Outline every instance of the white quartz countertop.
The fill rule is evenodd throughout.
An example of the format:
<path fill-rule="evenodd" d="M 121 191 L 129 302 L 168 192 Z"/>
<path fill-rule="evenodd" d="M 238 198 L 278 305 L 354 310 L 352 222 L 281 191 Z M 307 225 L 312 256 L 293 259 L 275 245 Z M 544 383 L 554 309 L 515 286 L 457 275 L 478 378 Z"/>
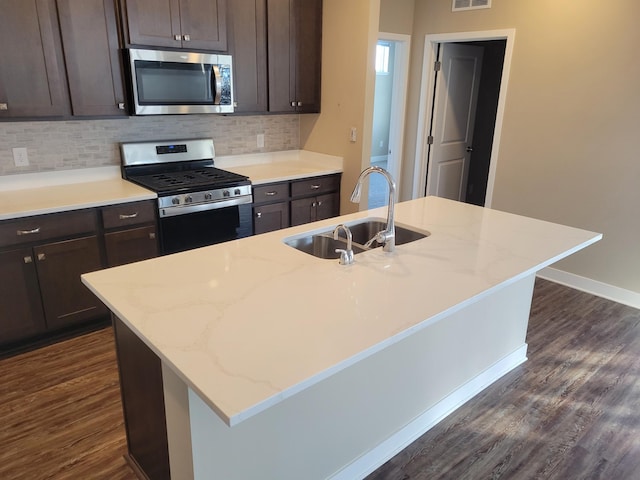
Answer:
<path fill-rule="evenodd" d="M 287 398 L 507 284 L 532 273 L 602 238 L 599 234 L 433 197 L 396 204 L 396 222 L 432 232 L 430 237 L 397 247 L 395 252 L 386 255 L 379 248 L 356 255 L 354 265 L 340 266 L 337 260 L 323 260 L 298 251 L 282 243 L 283 238 L 370 216 L 385 217 L 386 209 L 378 209 L 282 230 L 84 275 L 82 281 L 172 369 L 231 427 Z"/>
<path fill-rule="evenodd" d="M 50 172 L 0 177 L 0 220 L 10 219 L 34 215 L 54 213 L 71 210 L 109 205 L 156 198 L 156 194 L 121 178 L 119 167 L 102 167 L 100 168 Z"/>
<path fill-rule="evenodd" d="M 254 185 L 312 177 L 343 172 L 343 159 L 340 157 L 302 150 L 293 150 L 277 152 L 216 157 L 215 162 L 216 167 L 231 171 L 249 177 Z"/>
<path fill-rule="evenodd" d="M 5 176 L 0 176 L 0 220 L 122 203 L 133 201 L 157 198 L 155 193 L 125 180 L 121 178 L 120 168 L 115 166 Z M 217 167 L 248 176 L 254 185 L 343 172 L 343 159 L 339 157 L 301 150 L 289 151 L 216 157 L 215 163 Z"/>

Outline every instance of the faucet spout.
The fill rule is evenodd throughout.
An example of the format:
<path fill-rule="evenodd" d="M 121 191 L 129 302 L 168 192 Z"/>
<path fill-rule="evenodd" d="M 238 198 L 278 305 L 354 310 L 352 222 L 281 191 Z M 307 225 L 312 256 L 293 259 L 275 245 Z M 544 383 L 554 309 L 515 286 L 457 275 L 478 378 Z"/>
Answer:
<path fill-rule="evenodd" d="M 390 173 L 386 170 L 380 167 L 374 166 L 370 166 L 361 172 L 358 178 L 351 196 L 351 202 L 355 203 L 359 203 L 361 198 L 362 185 L 367 176 L 373 173 L 381 174 L 387 180 L 389 187 L 389 192 L 387 218 L 387 224 L 385 230 L 379 232 L 371 239 L 367 242 L 366 246 L 371 245 L 375 241 L 383 245 L 383 251 L 392 253 L 395 249 L 395 225 L 394 220 L 395 198 L 396 185 Z"/>

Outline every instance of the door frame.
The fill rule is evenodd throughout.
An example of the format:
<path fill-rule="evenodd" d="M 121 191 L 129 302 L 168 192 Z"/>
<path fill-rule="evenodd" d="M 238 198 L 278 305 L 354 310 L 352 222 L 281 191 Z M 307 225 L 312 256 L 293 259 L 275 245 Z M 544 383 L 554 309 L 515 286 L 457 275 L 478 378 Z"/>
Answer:
<path fill-rule="evenodd" d="M 410 59 L 411 35 L 383 32 L 378 32 L 378 40 L 389 41 L 395 42 L 395 54 L 393 76 L 393 83 L 394 87 L 392 91 L 390 118 L 389 141 L 389 149 L 392 153 L 394 161 L 388 163 L 390 172 L 397 184 L 396 197 L 399 197 L 399 189 L 403 152 L 404 136 Z"/>
<path fill-rule="evenodd" d="M 515 29 L 496 30 L 434 34 L 425 35 L 425 46 L 424 50 L 417 133 L 413 188 L 412 198 L 418 198 L 425 195 L 426 185 L 426 180 L 431 153 L 429 148 L 428 139 L 431 129 L 434 108 L 434 94 L 436 83 L 436 72 L 432 67 L 437 59 L 439 45 L 443 43 L 483 41 L 490 40 L 506 40 L 505 53 L 492 146 L 485 202 L 485 207 L 491 207 L 504 114 L 506 102 L 508 84 L 515 38 Z"/>

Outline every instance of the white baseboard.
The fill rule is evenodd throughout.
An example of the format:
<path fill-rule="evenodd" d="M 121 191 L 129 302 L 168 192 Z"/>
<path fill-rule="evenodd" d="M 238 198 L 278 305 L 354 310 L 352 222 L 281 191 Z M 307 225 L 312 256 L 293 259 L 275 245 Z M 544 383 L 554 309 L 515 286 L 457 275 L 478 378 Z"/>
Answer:
<path fill-rule="evenodd" d="M 453 392 L 375 448 L 365 454 L 331 477 L 332 480 L 351 480 L 355 478 L 363 478 L 375 470 L 465 403 L 507 373 L 526 361 L 527 344 L 523 344 L 519 349 L 501 360 Z"/>
<path fill-rule="evenodd" d="M 547 267 L 537 273 L 538 277 L 560 284 L 616 302 L 640 309 L 640 294 L 635 292 L 584 277 L 549 267 Z"/>

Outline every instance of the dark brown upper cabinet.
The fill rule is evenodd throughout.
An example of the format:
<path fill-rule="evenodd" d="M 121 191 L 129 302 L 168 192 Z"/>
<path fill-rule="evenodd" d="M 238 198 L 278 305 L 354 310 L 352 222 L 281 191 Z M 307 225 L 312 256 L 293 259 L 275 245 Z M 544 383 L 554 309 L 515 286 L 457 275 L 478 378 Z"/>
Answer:
<path fill-rule="evenodd" d="M 115 0 L 58 0 L 59 17 L 73 114 L 75 116 L 97 116 L 124 115 L 125 103 L 121 62 L 120 62 Z"/>
<path fill-rule="evenodd" d="M 322 44 L 322 0 L 267 0 L 267 28 L 268 48 L 269 112 L 278 112 L 316 113 L 320 111 L 321 60 Z"/>
<path fill-rule="evenodd" d="M 69 114 L 69 106 L 63 56 L 60 38 L 55 0 L 3 0 L 1 5 L 0 26 L 0 118 L 39 117 L 61 117 Z"/>
<path fill-rule="evenodd" d="M 226 0 L 122 0 L 123 14 L 127 44 L 139 46 L 167 47 L 202 50 L 227 51 L 226 12 Z"/>
<path fill-rule="evenodd" d="M 259 113 L 268 111 L 267 53 L 266 18 L 266 0 L 232 0 L 229 4 L 228 32 L 229 36 L 229 52 L 233 56 L 235 113 Z"/>

